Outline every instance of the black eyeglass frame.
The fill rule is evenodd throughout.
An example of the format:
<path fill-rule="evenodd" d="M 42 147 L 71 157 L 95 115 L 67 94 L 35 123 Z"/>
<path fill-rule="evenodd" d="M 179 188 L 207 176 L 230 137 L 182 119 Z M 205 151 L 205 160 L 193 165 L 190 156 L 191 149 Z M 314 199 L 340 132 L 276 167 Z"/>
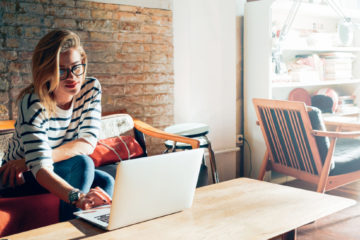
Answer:
<path fill-rule="evenodd" d="M 59 76 L 60 80 L 66 80 L 64 79 L 68 78 L 70 71 L 76 76 L 78 77 L 79 76 L 83 75 L 85 72 L 86 68 L 86 64 L 77 64 L 73 66 L 72 66 L 70 70 L 69 68 L 63 69 L 59 69 Z M 84 67 L 84 71 L 80 74 L 76 74 L 74 71 L 75 68 L 79 66 L 83 66 Z M 61 78 L 61 74 L 60 73 L 61 71 L 65 71 L 66 69 L 66 76 L 63 78 Z"/>

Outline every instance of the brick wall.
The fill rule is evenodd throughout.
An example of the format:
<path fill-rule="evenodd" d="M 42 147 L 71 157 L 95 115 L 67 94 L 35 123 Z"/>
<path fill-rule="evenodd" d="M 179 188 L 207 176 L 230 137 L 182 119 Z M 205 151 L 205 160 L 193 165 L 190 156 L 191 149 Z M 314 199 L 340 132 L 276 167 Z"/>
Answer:
<path fill-rule="evenodd" d="M 67 0 L 48 1 L 44 0 L 1 0 L 0 5 L 0 120 L 12 119 L 16 118 L 17 112 L 15 100 L 20 90 L 31 82 L 31 60 L 32 52 L 38 40 L 50 30 L 60 28 L 68 29 L 78 33 L 88 55 L 88 76 L 94 76 L 100 80 L 103 90 L 103 97 L 102 101 L 103 111 L 112 111 L 125 108 L 133 116 L 139 118 L 156 127 L 163 128 L 173 123 L 173 54 L 172 31 L 172 12 L 168 10 L 154 9 L 122 5 L 98 3 L 85 1 Z M 163 149 L 161 140 L 148 139 L 150 153 L 158 153 Z"/>

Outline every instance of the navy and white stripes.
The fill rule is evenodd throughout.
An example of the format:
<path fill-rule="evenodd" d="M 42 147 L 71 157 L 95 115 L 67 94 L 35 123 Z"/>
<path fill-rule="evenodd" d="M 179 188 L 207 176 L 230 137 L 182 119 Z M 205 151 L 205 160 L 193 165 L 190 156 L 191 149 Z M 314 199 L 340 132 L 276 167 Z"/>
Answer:
<path fill-rule="evenodd" d="M 101 87 L 99 81 L 94 78 L 86 78 L 79 93 L 75 96 L 72 103 L 72 107 L 68 110 L 57 108 L 55 115 L 49 118 L 37 95 L 33 93 L 25 95 L 19 104 L 18 111 L 18 118 L 15 127 L 15 132 L 13 137 L 9 144 L 8 150 L 5 154 L 3 160 L 7 161 L 25 158 L 27 166 L 35 176 L 38 170 L 43 167 L 53 169 L 52 150 L 67 142 L 81 138 L 85 140 L 95 147 L 99 133 L 101 124 Z"/>

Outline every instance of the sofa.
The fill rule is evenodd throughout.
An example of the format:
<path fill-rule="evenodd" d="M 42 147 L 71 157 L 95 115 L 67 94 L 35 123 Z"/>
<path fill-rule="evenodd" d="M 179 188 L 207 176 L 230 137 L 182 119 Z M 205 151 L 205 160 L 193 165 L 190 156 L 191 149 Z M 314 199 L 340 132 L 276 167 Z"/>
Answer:
<path fill-rule="evenodd" d="M 40 194 L 32 194 L 22 190 L 17 190 L 0 190 L 0 237 L 56 223 L 58 222 L 59 215 L 58 211 L 59 207 L 59 198 L 52 194 L 47 192 Z M 149 125 L 137 119 L 133 119 L 130 115 L 121 113 L 109 113 L 102 116 L 102 129 L 100 135 L 100 139 L 106 141 L 109 139 L 120 136 L 124 136 L 136 143 L 135 150 L 140 147 L 141 153 L 134 157 L 142 157 L 147 156 L 146 144 L 145 139 L 145 135 L 166 140 L 171 140 L 175 142 L 183 142 L 189 144 L 194 148 L 198 148 L 200 143 L 196 140 L 164 132 Z M 14 121 L 10 120 L 6 121 L 0 121 L 0 160 L 14 131 Z M 115 177 L 117 162 L 111 162 L 95 163 L 98 169 L 104 170 Z M 202 186 L 207 184 L 207 168 L 203 164 L 197 186 Z M 124 157 L 122 160 L 126 160 Z"/>

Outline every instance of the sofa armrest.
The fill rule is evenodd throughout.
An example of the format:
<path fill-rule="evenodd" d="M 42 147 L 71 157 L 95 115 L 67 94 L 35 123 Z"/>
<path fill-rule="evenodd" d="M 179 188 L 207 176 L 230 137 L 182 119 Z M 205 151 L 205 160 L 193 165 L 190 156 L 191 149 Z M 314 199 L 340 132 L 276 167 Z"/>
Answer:
<path fill-rule="evenodd" d="M 194 150 L 194 148 L 199 148 L 200 144 L 198 140 L 173 134 L 168 133 L 161 130 L 153 127 L 138 119 L 133 118 L 134 123 L 134 127 L 139 131 L 145 134 L 156 138 L 160 138 L 166 140 L 171 140 L 175 142 L 180 142 L 188 144 L 190 144 Z"/>
<path fill-rule="evenodd" d="M 0 121 L 0 131 L 7 131 L 15 129 L 15 120 L 4 120 Z"/>

